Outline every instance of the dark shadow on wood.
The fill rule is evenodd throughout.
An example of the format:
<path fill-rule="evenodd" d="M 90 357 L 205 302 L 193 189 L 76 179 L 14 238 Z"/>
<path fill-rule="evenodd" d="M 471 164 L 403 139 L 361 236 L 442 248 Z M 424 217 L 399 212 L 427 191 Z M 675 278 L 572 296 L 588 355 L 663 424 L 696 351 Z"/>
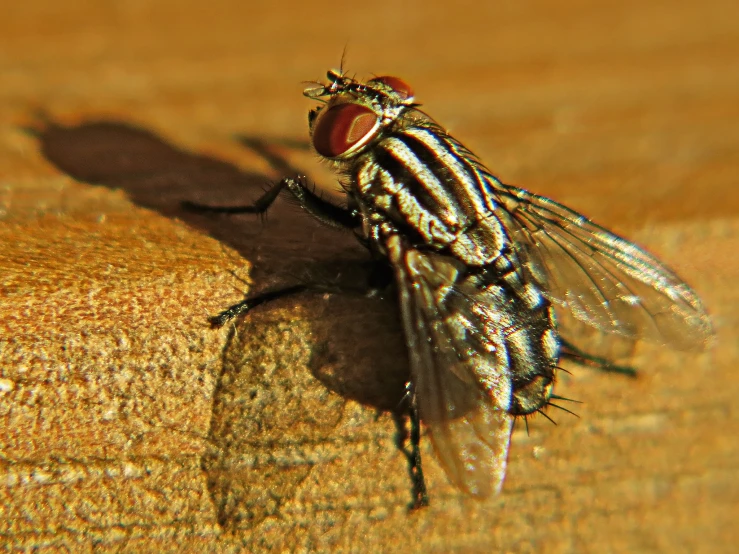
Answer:
<path fill-rule="evenodd" d="M 299 402 L 302 386 L 324 388 L 336 393 L 323 409 L 325 418 L 340 417 L 346 398 L 385 411 L 397 410 L 408 376 L 407 356 L 393 290 L 382 299 L 354 295 L 302 293 L 257 309 L 235 323 L 223 353 L 223 366 L 214 391 L 212 420 L 208 440 L 214 447 L 202 457 L 202 466 L 208 477 L 208 487 L 220 524 L 228 529 L 250 527 L 279 509 L 279 498 L 289 497 L 311 469 L 307 465 L 249 467 L 242 461 L 254 450 L 269 458 L 271 449 L 246 440 L 249 433 L 259 438 L 252 425 L 270 427 L 287 417 L 306 418 L 303 412 L 267 411 L 260 402 L 280 388 L 262 383 L 259 336 L 269 337 L 277 324 L 292 330 L 298 321 L 290 316 L 290 306 L 299 306 L 301 313 L 310 313 L 308 337 L 292 336 L 291 341 L 309 341 L 311 355 L 301 366 L 318 381 L 297 386 L 293 396 Z M 277 200 L 266 222 L 252 215 L 214 216 L 188 212 L 180 207 L 183 200 L 212 205 L 249 205 L 275 179 L 271 175 L 240 168 L 228 162 L 177 147 L 150 130 L 121 121 L 97 120 L 65 126 L 47 119 L 27 130 L 38 138 L 43 156 L 61 171 L 79 181 L 124 191 L 134 204 L 179 220 L 231 247 L 254 264 L 252 294 L 290 282 L 319 281 L 365 286 L 369 256 L 350 234 L 323 227 L 285 199 Z M 300 174 L 278 151 L 286 147 L 306 148 L 305 144 L 240 136 L 236 140 L 265 159 L 278 175 Z M 274 362 L 284 368 L 282 384 L 295 379 L 290 347 L 280 344 L 276 348 L 283 360 Z M 330 432 L 331 424 L 315 429 L 316 436 Z"/>

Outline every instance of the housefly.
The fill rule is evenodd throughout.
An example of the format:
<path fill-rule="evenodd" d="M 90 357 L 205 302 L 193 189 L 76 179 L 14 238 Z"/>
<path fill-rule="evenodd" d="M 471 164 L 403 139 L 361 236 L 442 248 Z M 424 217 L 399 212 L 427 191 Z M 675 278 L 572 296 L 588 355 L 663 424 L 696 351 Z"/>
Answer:
<path fill-rule="evenodd" d="M 560 358 L 587 360 L 588 356 L 562 337 L 562 322 L 568 317 L 604 333 L 635 339 L 651 339 L 683 350 L 702 349 L 712 334 L 711 323 L 697 295 L 675 273 L 650 254 L 561 204 L 499 181 L 472 152 L 419 109 L 410 86 L 400 78 L 385 76 L 362 82 L 333 69 L 327 73 L 328 82 L 309 87 L 303 94 L 321 104 L 309 112 L 310 139 L 314 150 L 337 170 L 347 203 L 340 206 L 319 197 L 303 179 L 283 178 L 251 206 L 201 209 L 233 213 L 263 213 L 283 190 L 290 192 L 304 209 L 324 223 L 354 231 L 374 259 L 390 269 L 397 291 L 410 361 L 411 436 L 414 448 L 416 506 L 427 502 L 418 452 L 418 420 L 426 424 L 437 455 L 452 483 L 469 496 L 485 497 L 501 490 L 514 420 L 542 410 L 551 400 Z M 262 303 L 309 287 L 297 285 L 244 300 L 210 320 L 216 327 Z"/>

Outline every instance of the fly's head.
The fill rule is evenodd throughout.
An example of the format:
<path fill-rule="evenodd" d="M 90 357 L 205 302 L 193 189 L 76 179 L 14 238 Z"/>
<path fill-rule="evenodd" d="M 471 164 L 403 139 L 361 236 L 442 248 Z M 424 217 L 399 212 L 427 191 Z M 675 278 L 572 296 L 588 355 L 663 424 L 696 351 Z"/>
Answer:
<path fill-rule="evenodd" d="M 318 153 L 325 158 L 339 162 L 347 160 L 359 154 L 386 128 L 392 125 L 409 109 L 417 105 L 413 103 L 413 91 L 409 85 L 399 78 L 389 76 L 377 77 L 365 82 L 360 82 L 334 69 L 327 72 L 328 83 L 309 88 L 304 91 L 305 96 L 326 103 L 309 112 L 309 127 L 312 144 Z"/>

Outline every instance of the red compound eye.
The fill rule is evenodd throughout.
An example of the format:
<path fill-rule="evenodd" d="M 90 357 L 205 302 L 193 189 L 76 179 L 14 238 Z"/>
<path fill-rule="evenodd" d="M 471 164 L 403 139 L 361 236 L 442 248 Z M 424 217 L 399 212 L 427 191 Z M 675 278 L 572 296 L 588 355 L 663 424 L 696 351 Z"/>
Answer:
<path fill-rule="evenodd" d="M 377 115 L 369 108 L 358 104 L 346 103 L 330 107 L 318 116 L 312 135 L 313 146 L 320 155 L 329 158 L 337 158 L 359 148 L 370 140 L 378 132 L 380 120 Z"/>
<path fill-rule="evenodd" d="M 414 96 L 414 92 L 411 86 L 401 79 L 393 76 L 380 76 L 369 81 L 369 84 L 378 83 L 386 86 L 390 88 L 403 100 L 411 100 Z"/>

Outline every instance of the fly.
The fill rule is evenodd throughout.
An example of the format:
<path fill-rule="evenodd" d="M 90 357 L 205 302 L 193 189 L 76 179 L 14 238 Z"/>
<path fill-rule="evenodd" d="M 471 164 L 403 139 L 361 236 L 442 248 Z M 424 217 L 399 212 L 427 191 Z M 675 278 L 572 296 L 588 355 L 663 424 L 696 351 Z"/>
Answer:
<path fill-rule="evenodd" d="M 419 421 L 423 421 L 447 476 L 463 493 L 483 498 L 500 491 L 505 474 L 511 432 L 515 418 L 542 411 L 551 401 L 559 361 L 563 358 L 595 363 L 607 369 L 619 369 L 598 357 L 587 355 L 563 338 L 561 321 L 570 316 L 599 331 L 633 339 L 651 339 L 682 350 L 702 350 L 714 331 L 699 297 L 671 270 L 647 252 L 561 204 L 499 181 L 472 152 L 418 108 L 412 88 L 400 78 L 385 76 L 362 82 L 330 69 L 327 83 L 308 88 L 303 95 L 322 104 L 308 112 L 312 148 L 338 171 L 347 202 L 342 207 L 322 199 L 301 179 L 283 178 L 251 206 L 222 208 L 189 205 L 201 210 L 235 213 L 263 213 L 285 188 L 311 215 L 332 226 L 353 230 L 374 259 L 390 268 L 398 294 L 411 371 L 409 390 L 416 507 L 427 503 L 418 447 Z M 243 300 L 210 320 L 217 327 L 271 299 L 307 289 L 309 285 L 297 285 Z"/>

